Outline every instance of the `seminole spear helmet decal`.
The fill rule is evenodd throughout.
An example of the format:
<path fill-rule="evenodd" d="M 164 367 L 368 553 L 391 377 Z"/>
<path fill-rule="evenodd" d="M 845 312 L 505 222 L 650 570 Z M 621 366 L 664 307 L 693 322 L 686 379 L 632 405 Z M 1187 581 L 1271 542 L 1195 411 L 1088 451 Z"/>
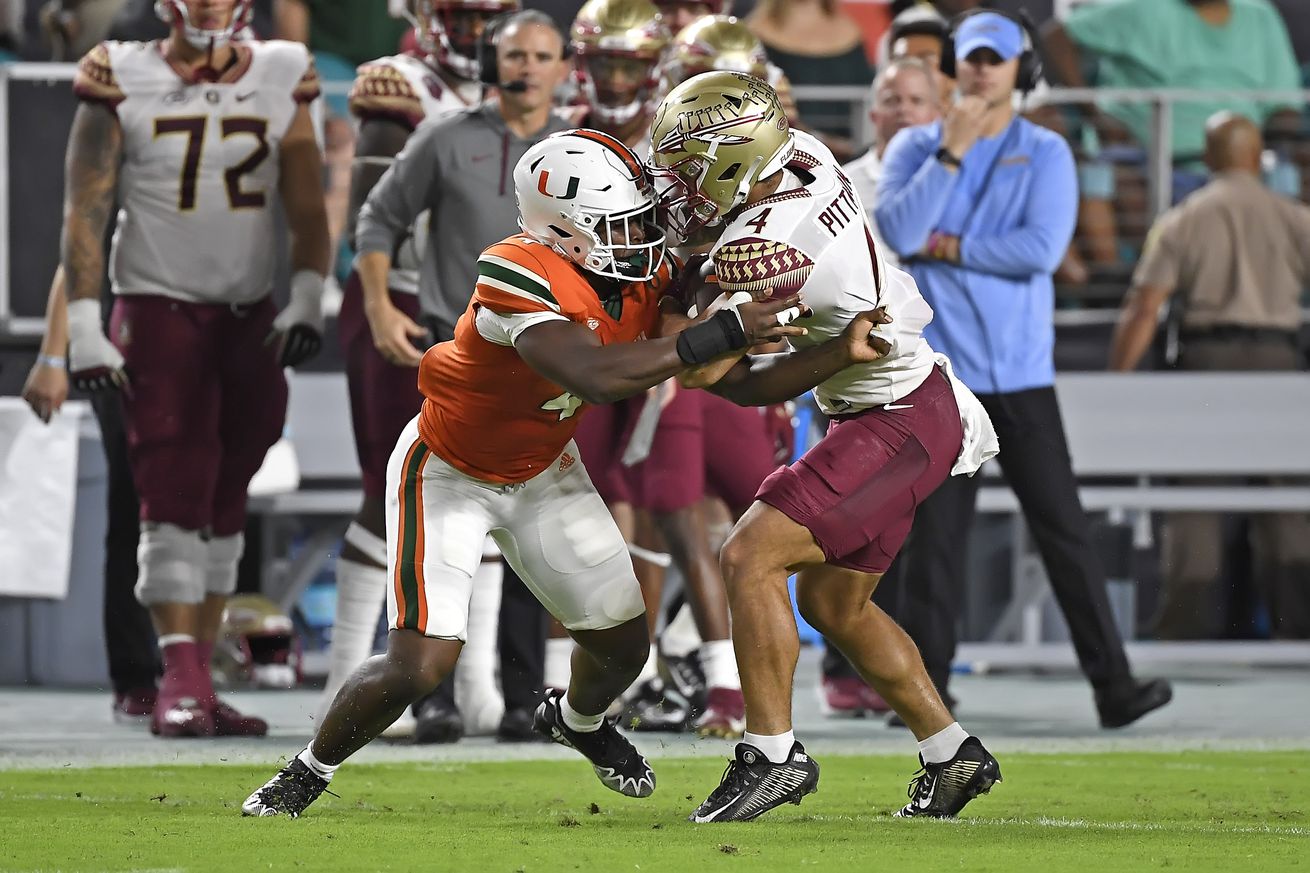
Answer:
<path fill-rule="evenodd" d="M 657 192 L 660 217 L 673 236 L 684 242 L 702 228 L 716 224 L 745 201 L 753 184 L 779 171 L 792 155 L 793 139 L 783 107 L 775 91 L 764 81 L 743 73 L 716 71 L 695 76 L 673 89 L 658 107 L 651 135 L 651 151 L 647 164 Z"/>

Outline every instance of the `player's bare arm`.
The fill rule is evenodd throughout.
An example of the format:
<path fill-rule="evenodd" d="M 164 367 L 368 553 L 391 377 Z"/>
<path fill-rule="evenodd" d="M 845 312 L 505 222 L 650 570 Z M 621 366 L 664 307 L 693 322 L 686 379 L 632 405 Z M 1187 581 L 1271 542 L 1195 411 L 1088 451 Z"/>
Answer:
<path fill-rule="evenodd" d="M 122 129 L 114 112 L 100 103 L 81 103 L 74 117 L 67 148 L 64 224 L 61 242 L 61 261 L 66 282 L 70 367 L 73 384 L 84 390 L 119 388 L 128 384 L 122 356 L 108 340 L 101 325 L 100 294 L 105 272 L 104 236 L 115 200 L 117 180 L 122 157 Z"/>
<path fill-rule="evenodd" d="M 369 194 L 404 146 L 411 132 L 407 127 L 393 120 L 380 117 L 371 117 L 363 120 L 358 135 L 352 168 L 347 225 L 348 236 L 353 240 L 359 213 Z"/>
<path fill-rule="evenodd" d="M 36 415 L 46 424 L 59 409 L 68 396 L 69 380 L 66 365 L 66 355 L 68 347 L 68 334 L 64 272 L 62 266 L 56 269 L 49 294 L 46 313 L 45 331 L 37 358 L 30 371 L 22 391 L 22 396 Z"/>
<path fill-rule="evenodd" d="M 105 271 L 104 236 L 114 204 L 118 172 L 122 154 L 122 129 L 114 113 L 104 105 L 83 102 L 77 109 L 70 133 L 66 156 L 66 183 L 63 233 L 61 240 L 61 256 L 70 300 L 99 299 Z"/>
<path fill-rule="evenodd" d="M 723 377 L 707 387 L 711 391 L 743 406 L 763 406 L 793 399 L 827 380 L 849 366 L 878 360 L 892 350 L 890 344 L 874 332 L 878 325 L 890 323 L 891 319 L 884 309 L 878 308 L 857 315 L 842 333 L 825 342 L 794 353 L 749 357 L 740 361 Z"/>
<path fill-rule="evenodd" d="M 710 323 L 712 316 L 676 334 L 642 342 L 606 346 L 585 326 L 560 320 L 545 322 L 525 330 L 514 346 L 521 357 L 537 371 L 586 402 L 596 404 L 613 402 L 636 394 L 677 375 L 689 366 L 687 336 Z M 779 300 L 744 304 L 737 308 L 742 334 L 738 344 L 744 349 L 754 344 L 804 334 L 804 328 L 778 322 L 777 313 L 799 305 L 797 296 Z"/>
<path fill-rule="evenodd" d="M 307 105 L 300 104 L 279 147 L 279 190 L 290 231 L 290 257 L 292 269 L 291 300 L 274 321 L 274 329 L 281 346 L 280 359 L 283 366 L 296 366 L 316 353 L 321 345 L 323 322 L 321 303 L 324 278 L 329 268 L 331 246 L 322 183 L 322 158 Z"/>

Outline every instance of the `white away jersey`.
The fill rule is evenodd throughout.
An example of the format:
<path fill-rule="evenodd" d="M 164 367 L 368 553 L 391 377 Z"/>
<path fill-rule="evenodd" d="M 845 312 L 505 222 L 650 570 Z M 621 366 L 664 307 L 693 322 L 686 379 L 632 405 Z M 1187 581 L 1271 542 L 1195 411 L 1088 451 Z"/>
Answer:
<path fill-rule="evenodd" d="M 809 134 L 795 132 L 796 151 L 784 170 L 784 182 L 774 194 L 752 206 L 724 230 L 711 253 L 719 286 L 725 292 L 770 290 L 777 297 L 798 293 L 814 315 L 796 323 L 809 329 L 807 336 L 790 338 L 792 346 L 799 349 L 818 344 L 841 333 L 857 314 L 883 305 L 893 320 L 877 332 L 893 346 L 890 354 L 875 362 L 849 367 L 815 388 L 814 394 L 826 414 L 843 414 L 897 401 L 919 386 L 934 367 L 934 353 L 921 334 L 934 315 L 910 275 L 886 263 L 867 225 L 865 211 L 857 193 L 827 148 Z"/>
<path fill-rule="evenodd" d="M 482 86 L 475 82 L 467 82 L 454 89 L 425 59 L 413 54 L 400 54 L 380 58 L 359 66 L 349 97 L 349 106 L 352 113 L 361 120 L 381 118 L 400 124 L 412 131 L 422 122 L 437 119 L 475 103 L 481 98 Z M 393 265 L 388 281 L 390 290 L 418 294 L 419 272 L 428 235 L 429 212 L 425 210 L 416 218 L 414 226 L 393 257 Z"/>
<path fill-rule="evenodd" d="M 119 215 L 111 255 L 110 278 L 116 294 L 157 294 L 193 302 L 243 304 L 259 300 L 270 292 L 275 263 L 274 220 L 279 174 L 279 144 L 300 104 L 316 99 L 320 90 L 311 58 L 303 44 L 281 41 L 237 43 L 235 63 L 215 82 L 192 82 L 170 64 L 163 54 L 163 42 L 109 42 L 99 44 L 81 60 L 73 90 L 81 100 L 105 103 L 116 112 L 123 134 L 123 155 L 119 175 Z"/>

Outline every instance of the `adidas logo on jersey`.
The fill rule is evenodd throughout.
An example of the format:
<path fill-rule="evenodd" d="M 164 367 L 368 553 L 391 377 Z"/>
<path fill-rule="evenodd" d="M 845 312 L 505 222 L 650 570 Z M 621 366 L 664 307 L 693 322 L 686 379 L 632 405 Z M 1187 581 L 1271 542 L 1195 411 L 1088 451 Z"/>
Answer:
<path fill-rule="evenodd" d="M 558 466 L 558 469 L 561 473 L 571 467 L 576 462 L 573 456 L 567 452 L 566 452 L 561 455 Z"/>

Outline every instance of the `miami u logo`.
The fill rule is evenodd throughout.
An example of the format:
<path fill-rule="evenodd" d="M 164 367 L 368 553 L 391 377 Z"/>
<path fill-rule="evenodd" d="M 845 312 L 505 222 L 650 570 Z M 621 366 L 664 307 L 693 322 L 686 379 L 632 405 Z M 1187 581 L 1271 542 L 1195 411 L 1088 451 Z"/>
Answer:
<path fill-rule="evenodd" d="M 539 182 L 538 189 L 541 194 L 558 199 L 569 200 L 574 199 L 577 195 L 580 183 L 580 178 L 570 176 L 566 192 L 562 195 L 558 194 L 554 194 L 548 190 L 549 170 L 542 170 L 539 177 Z"/>

